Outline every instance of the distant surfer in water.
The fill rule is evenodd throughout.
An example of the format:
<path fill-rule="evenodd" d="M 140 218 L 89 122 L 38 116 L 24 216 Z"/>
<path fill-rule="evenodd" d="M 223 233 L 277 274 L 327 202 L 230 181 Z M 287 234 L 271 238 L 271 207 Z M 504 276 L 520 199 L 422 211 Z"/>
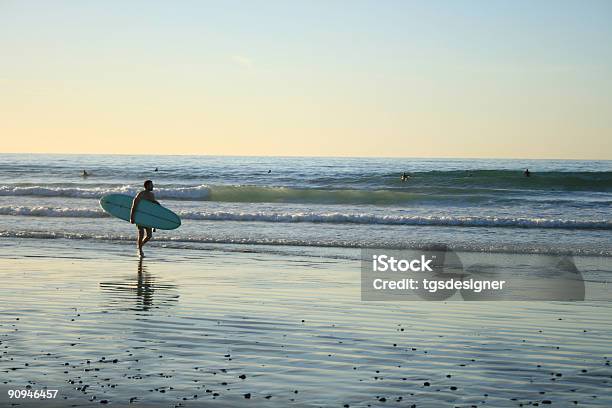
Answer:
<path fill-rule="evenodd" d="M 130 222 L 135 225 L 135 212 L 138 204 L 142 199 L 147 200 L 155 203 L 159 205 L 159 202 L 155 198 L 153 191 L 154 186 L 152 180 L 146 180 L 144 183 L 144 190 L 140 191 L 135 197 L 132 204 L 130 215 Z M 144 254 L 142 248 L 152 237 L 152 228 L 143 226 L 137 225 L 138 231 L 138 238 L 137 242 L 138 254 L 140 257 L 144 257 Z"/>
<path fill-rule="evenodd" d="M 529 170 L 530 169 L 525 169 L 524 173 L 523 173 L 525 177 L 530 177 L 530 173 L 531 174 Z"/>
<path fill-rule="evenodd" d="M 83 176 L 84 178 L 89 176 L 89 173 L 85 170 L 83 170 L 82 174 L 82 178 Z"/>
<path fill-rule="evenodd" d="M 402 182 L 405 182 L 409 180 L 410 176 L 411 175 L 409 175 L 405 172 L 404 172 L 401 177 L 402 178 L 400 178 Z"/>

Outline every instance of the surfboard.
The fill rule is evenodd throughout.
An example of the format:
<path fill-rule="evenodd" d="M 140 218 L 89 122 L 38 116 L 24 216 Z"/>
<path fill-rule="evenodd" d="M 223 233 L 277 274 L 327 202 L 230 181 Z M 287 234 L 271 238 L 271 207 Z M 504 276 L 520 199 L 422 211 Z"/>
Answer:
<path fill-rule="evenodd" d="M 147 200 L 141 200 L 138 204 L 135 214 L 135 224 L 142 226 L 165 230 L 170 230 L 178 228 L 181 224 L 180 217 L 170 210 L 160 205 Z M 134 197 L 126 194 L 110 194 L 103 196 L 100 200 L 100 205 L 104 211 L 113 216 L 129 222 L 132 203 Z"/>

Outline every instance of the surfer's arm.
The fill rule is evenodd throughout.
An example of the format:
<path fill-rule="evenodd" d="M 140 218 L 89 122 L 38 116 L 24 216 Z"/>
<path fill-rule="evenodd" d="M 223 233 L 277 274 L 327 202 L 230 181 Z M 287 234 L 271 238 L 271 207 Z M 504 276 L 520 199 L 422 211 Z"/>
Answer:
<path fill-rule="evenodd" d="M 134 224 L 135 222 L 134 218 L 135 216 L 135 211 L 138 204 L 141 199 L 142 198 L 140 193 L 136 195 L 132 203 L 130 214 L 130 223 Z"/>

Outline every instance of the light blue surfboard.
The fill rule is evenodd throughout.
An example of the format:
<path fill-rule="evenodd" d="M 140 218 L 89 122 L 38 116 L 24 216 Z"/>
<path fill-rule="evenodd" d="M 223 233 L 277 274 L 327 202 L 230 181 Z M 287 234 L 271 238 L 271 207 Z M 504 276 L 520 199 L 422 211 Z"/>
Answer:
<path fill-rule="evenodd" d="M 162 206 L 147 200 L 142 199 L 138 204 L 135 214 L 135 224 L 145 227 L 149 227 L 164 230 L 170 230 L 178 228 L 181 224 L 179 216 L 170 210 Z M 132 203 L 134 197 L 126 194 L 110 194 L 103 196 L 100 200 L 100 204 L 103 210 L 113 216 L 129 222 Z"/>

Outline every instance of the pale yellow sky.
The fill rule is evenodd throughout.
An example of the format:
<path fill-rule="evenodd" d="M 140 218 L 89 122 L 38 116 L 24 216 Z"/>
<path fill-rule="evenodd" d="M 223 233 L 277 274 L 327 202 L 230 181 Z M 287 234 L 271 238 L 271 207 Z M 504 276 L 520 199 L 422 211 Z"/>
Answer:
<path fill-rule="evenodd" d="M 428 4 L 395 2 L 313 3 L 251 2 L 242 7 L 202 2 L 152 5 L 144 2 L 87 4 L 40 2 L 36 8 L 10 1 L 0 4 L 0 116 L 1 152 L 170 154 L 549 158 L 612 159 L 612 9 L 608 2 L 589 3 L 531 2 L 532 15 L 514 4 L 467 2 Z"/>

